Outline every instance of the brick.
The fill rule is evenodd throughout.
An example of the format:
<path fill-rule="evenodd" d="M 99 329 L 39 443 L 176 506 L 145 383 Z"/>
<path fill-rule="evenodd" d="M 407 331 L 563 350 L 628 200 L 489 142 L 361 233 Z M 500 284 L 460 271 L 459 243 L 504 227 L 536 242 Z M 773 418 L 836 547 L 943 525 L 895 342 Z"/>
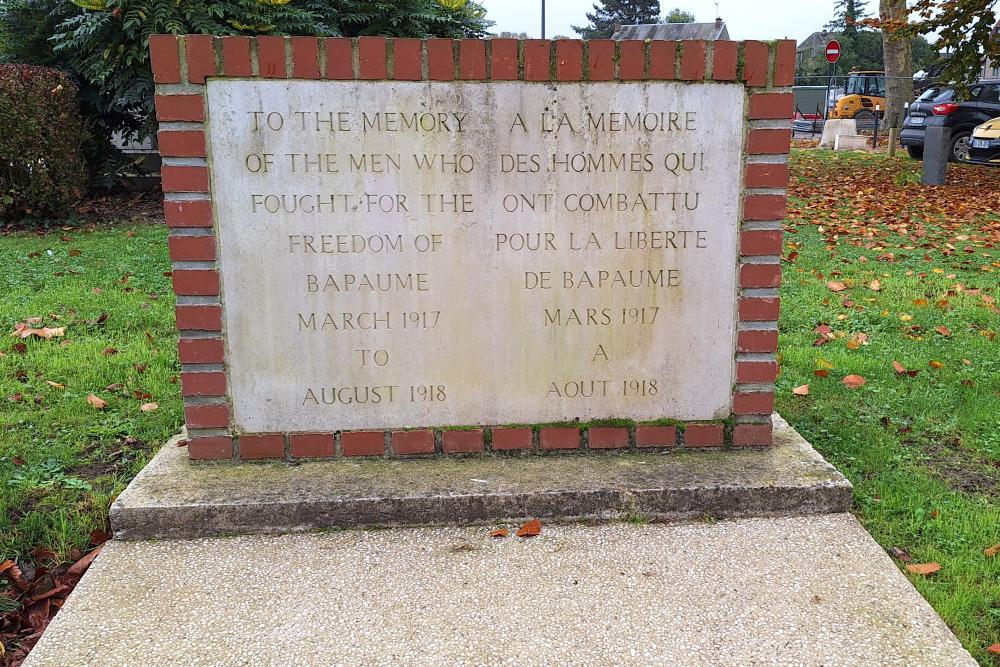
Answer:
<path fill-rule="evenodd" d="M 178 305 L 175 309 L 176 325 L 178 330 L 221 331 L 222 325 L 221 305 Z"/>
<path fill-rule="evenodd" d="M 613 40 L 602 39 L 588 41 L 587 45 L 588 81 L 605 81 L 612 80 L 614 76 L 614 58 L 615 44 Z"/>
<path fill-rule="evenodd" d="M 646 43 L 641 40 L 624 40 L 619 42 L 618 46 L 619 50 L 619 80 L 641 80 L 645 78 L 645 55 Z"/>
<path fill-rule="evenodd" d="M 532 449 L 532 428 L 496 428 L 492 429 L 492 449 L 495 451 L 501 451 L 525 449 Z"/>
<path fill-rule="evenodd" d="M 750 120 L 775 119 L 791 119 L 794 114 L 794 97 L 792 93 L 754 93 L 750 95 L 749 116 Z"/>
<path fill-rule="evenodd" d="M 776 87 L 793 85 L 796 62 L 796 42 L 793 40 L 779 40 L 777 44 L 772 85 Z"/>
<path fill-rule="evenodd" d="M 744 42 L 744 68 L 743 77 L 749 86 L 756 87 L 763 87 L 767 85 L 769 62 L 769 48 L 764 42 L 749 40 Z"/>
<path fill-rule="evenodd" d="M 213 236 L 173 236 L 168 239 L 169 254 L 171 261 L 214 261 L 216 256 L 215 240 Z"/>
<path fill-rule="evenodd" d="M 341 434 L 341 441 L 342 451 L 344 456 L 384 456 L 385 452 L 384 439 L 384 435 L 382 431 L 359 431 L 357 432 L 346 432 Z"/>
<path fill-rule="evenodd" d="M 175 294 L 185 296 L 214 296 L 219 294 L 219 275 L 217 270 L 211 269 L 179 269 L 172 272 L 173 283 Z"/>
<path fill-rule="evenodd" d="M 550 64 L 551 42 L 547 40 L 533 39 L 523 40 L 524 56 L 524 79 L 530 81 L 546 81 L 550 79 Z"/>
<path fill-rule="evenodd" d="M 712 78 L 717 81 L 735 81 L 737 77 L 738 47 L 738 43 L 734 41 L 722 40 L 713 42 L 714 53 L 713 57 Z"/>
<path fill-rule="evenodd" d="M 676 445 L 676 426 L 658 426 L 646 425 L 646 426 L 636 426 L 636 445 L 639 447 L 657 447 L 672 446 Z"/>
<path fill-rule="evenodd" d="M 156 117 L 161 122 L 176 121 L 193 122 L 204 122 L 204 103 L 202 94 L 185 94 L 183 95 L 155 95 Z"/>
<path fill-rule="evenodd" d="M 426 429 L 421 430 L 401 431 L 393 431 L 391 440 L 392 451 L 395 455 L 400 456 L 428 454 L 433 454 L 435 450 L 434 443 L 434 436 L 433 431 Z"/>
<path fill-rule="evenodd" d="M 781 253 L 782 247 L 782 230 L 750 230 L 741 232 L 740 249 L 741 256 L 760 256 L 777 255 Z"/>
<path fill-rule="evenodd" d="M 745 197 L 743 220 L 762 221 L 780 220 L 784 219 L 787 209 L 787 201 L 785 195 L 749 195 Z"/>
<path fill-rule="evenodd" d="M 256 38 L 258 47 L 258 68 L 259 76 L 266 78 L 287 78 L 285 46 L 285 38 L 281 36 L 269 35 L 261 35 Z"/>
<path fill-rule="evenodd" d="M 720 424 L 688 424 L 684 431 L 684 441 L 686 446 L 693 447 L 718 447 L 724 445 L 724 427 Z"/>
<path fill-rule="evenodd" d="M 239 36 L 226 36 L 222 38 L 222 69 L 225 76 L 236 77 L 248 77 L 252 75 L 252 70 L 250 50 L 251 46 L 249 37 Z"/>
<path fill-rule="evenodd" d="M 448 454 L 455 453 L 471 453 L 480 452 L 484 450 L 483 437 L 483 432 L 480 428 L 475 430 L 452 430 L 444 431 L 442 435 L 443 445 L 443 451 Z"/>
<path fill-rule="evenodd" d="M 206 157 L 206 143 L 204 130 L 185 130 L 183 131 L 158 131 L 158 146 L 161 156 L 170 157 Z"/>
<path fill-rule="evenodd" d="M 737 339 L 737 351 L 744 353 L 772 353 L 776 352 L 779 338 L 777 330 L 743 330 L 738 332 Z"/>
<path fill-rule="evenodd" d="M 777 376 L 778 364 L 774 361 L 738 361 L 736 365 L 736 381 L 739 383 L 773 383 Z"/>
<path fill-rule="evenodd" d="M 154 82 L 160 84 L 180 84 L 180 61 L 177 35 L 150 35 L 149 40 L 149 50 Z"/>
<path fill-rule="evenodd" d="M 187 444 L 188 454 L 191 459 L 206 460 L 230 459 L 233 455 L 233 443 L 231 438 L 222 436 L 211 437 L 193 438 L 189 439 Z"/>
<path fill-rule="evenodd" d="M 284 457 L 284 437 L 279 434 L 254 434 L 252 435 L 241 435 L 238 440 L 238 446 L 240 458 L 245 460 L 266 459 L 276 459 Z"/>
<path fill-rule="evenodd" d="M 353 68 L 352 41 L 348 38 L 329 38 L 325 39 L 326 65 L 325 75 L 328 80 L 348 80 L 354 78 Z"/>
<path fill-rule="evenodd" d="M 733 413 L 738 415 L 753 414 L 769 414 L 773 412 L 774 404 L 774 392 L 745 392 L 743 393 L 736 393 L 733 398 Z"/>
<path fill-rule="evenodd" d="M 165 217 L 167 226 L 173 228 L 211 228 L 213 224 L 212 217 L 212 208 L 210 200 L 187 200 L 185 201 L 164 201 L 164 207 Z"/>
<path fill-rule="evenodd" d="M 316 37 L 300 36 L 291 37 L 292 57 L 292 76 L 296 78 L 313 79 L 320 79 L 319 53 L 319 42 Z"/>
<path fill-rule="evenodd" d="M 790 151 L 791 139 L 791 129 L 752 129 L 749 133 L 747 143 L 747 155 L 771 154 L 786 154 Z"/>
<path fill-rule="evenodd" d="M 459 43 L 459 78 L 465 80 L 486 80 L 486 40 L 474 39 L 462 39 Z"/>
<path fill-rule="evenodd" d="M 741 288 L 770 288 L 779 287 L 781 283 L 781 269 L 780 264 L 740 264 L 739 283 Z"/>
<path fill-rule="evenodd" d="M 566 427 L 551 427 L 540 429 L 540 449 L 549 450 L 578 449 L 580 446 L 580 434 L 578 428 Z"/>
<path fill-rule="evenodd" d="M 393 42 L 393 79 L 398 80 L 422 80 L 422 43 L 420 39 L 412 38 L 395 38 Z"/>
<path fill-rule="evenodd" d="M 188 81 L 194 84 L 204 84 L 207 77 L 216 75 L 217 73 L 212 35 L 190 34 L 185 37 L 185 44 Z"/>
<path fill-rule="evenodd" d="M 765 424 L 739 424 L 734 427 L 733 432 L 733 446 L 770 446 L 772 443 L 772 424 L 769 422 Z"/>
<path fill-rule="evenodd" d="M 776 297 L 763 297 L 761 298 L 742 298 L 739 303 L 739 319 L 743 321 L 751 321 L 755 322 L 766 321 L 777 321 L 780 308 L 780 299 Z"/>
<path fill-rule="evenodd" d="M 560 81 L 582 81 L 583 69 L 583 42 L 579 40 L 557 40 L 555 44 L 556 50 L 556 78 Z"/>
<path fill-rule="evenodd" d="M 189 405 L 184 407 L 185 422 L 188 428 L 228 428 L 230 424 L 229 410 L 227 404 L 212 404 L 210 405 Z"/>
<path fill-rule="evenodd" d="M 163 192 L 209 192 L 209 179 L 207 166 L 189 166 L 161 165 L 161 185 Z"/>
<path fill-rule="evenodd" d="M 628 445 L 628 429 L 624 427 L 592 427 L 588 429 L 588 444 L 590 449 L 599 449 L 626 448 Z"/>
<path fill-rule="evenodd" d="M 652 40 L 650 44 L 650 54 L 649 77 L 651 79 L 671 80 L 675 78 L 675 60 L 678 42 L 674 41 L 668 41 Z"/>
<path fill-rule="evenodd" d="M 335 453 L 333 433 L 307 433 L 303 434 L 293 434 L 289 435 L 290 455 L 297 458 L 332 458 Z"/>
<path fill-rule="evenodd" d="M 789 174 L 788 163 L 751 163 L 746 165 L 745 187 L 782 188 L 787 186 Z"/>
<path fill-rule="evenodd" d="M 681 58 L 680 79 L 690 81 L 705 79 L 706 67 L 706 43 L 702 40 L 682 40 L 682 47 Z"/>
<path fill-rule="evenodd" d="M 224 362 L 224 346 L 221 338 L 201 338 L 193 339 L 181 338 L 178 342 L 178 353 L 180 362 L 187 364 L 219 364 Z"/>
<path fill-rule="evenodd" d="M 454 79 L 454 61 L 453 40 L 440 38 L 427 40 L 428 74 L 428 79 L 445 81 Z"/>
<path fill-rule="evenodd" d="M 221 396 L 225 395 L 226 387 L 226 377 L 224 372 L 213 371 L 213 372 L 181 372 L 182 392 L 182 396 Z"/>
<path fill-rule="evenodd" d="M 517 40 L 511 39 L 491 39 L 490 43 L 491 47 L 491 80 L 516 80 L 518 76 L 518 47 Z"/>
<path fill-rule="evenodd" d="M 361 79 L 371 80 L 387 78 L 387 43 L 385 37 L 377 36 L 368 36 L 359 38 L 359 75 Z"/>

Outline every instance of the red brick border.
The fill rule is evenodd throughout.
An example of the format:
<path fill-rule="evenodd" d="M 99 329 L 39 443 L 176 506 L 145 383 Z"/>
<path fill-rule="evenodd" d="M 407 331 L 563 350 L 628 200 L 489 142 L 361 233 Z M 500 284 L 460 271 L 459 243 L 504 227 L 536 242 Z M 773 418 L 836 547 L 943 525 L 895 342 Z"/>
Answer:
<path fill-rule="evenodd" d="M 152 35 L 149 40 L 163 169 L 164 203 L 177 304 L 176 311 L 189 455 L 196 459 L 310 458 L 498 452 L 622 449 L 653 447 L 757 446 L 770 444 L 776 359 L 782 240 L 780 223 L 786 212 L 787 154 L 789 150 L 795 47 L 794 41 L 756 42 L 566 40 L 333 38 L 262 36 Z M 343 80 L 585 81 L 710 80 L 743 84 L 746 97 L 743 211 L 741 221 L 736 343 L 734 350 L 735 385 L 731 418 L 719 422 L 625 427 L 502 427 L 468 430 L 366 431 L 335 433 L 239 434 L 231 431 L 231 411 L 226 383 L 226 352 L 207 159 L 204 88 L 207 79 L 214 76 Z"/>

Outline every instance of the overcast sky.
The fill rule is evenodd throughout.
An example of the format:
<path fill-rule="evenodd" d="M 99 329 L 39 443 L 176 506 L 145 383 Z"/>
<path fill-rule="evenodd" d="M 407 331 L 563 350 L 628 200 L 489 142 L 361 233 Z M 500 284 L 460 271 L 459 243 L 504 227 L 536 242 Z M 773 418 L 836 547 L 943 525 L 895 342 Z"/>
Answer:
<path fill-rule="evenodd" d="M 792 38 L 801 41 L 829 21 L 833 13 L 834 0 L 719 0 L 718 14 L 726 21 L 730 37 L 735 40 Z M 538 37 L 540 33 L 541 0 L 478 0 L 487 8 L 487 18 L 496 22 L 491 32 L 509 31 L 518 33 L 525 32 L 531 37 Z M 587 24 L 586 12 L 590 10 L 595 0 L 546 0 L 546 37 L 561 35 L 574 38 L 579 37 L 570 26 Z M 661 0 L 661 9 L 665 12 L 674 7 L 679 7 L 694 14 L 697 22 L 710 22 L 716 18 L 716 3 L 711 0 Z M 869 13 L 877 14 L 878 1 L 869 0 L 867 4 Z"/>

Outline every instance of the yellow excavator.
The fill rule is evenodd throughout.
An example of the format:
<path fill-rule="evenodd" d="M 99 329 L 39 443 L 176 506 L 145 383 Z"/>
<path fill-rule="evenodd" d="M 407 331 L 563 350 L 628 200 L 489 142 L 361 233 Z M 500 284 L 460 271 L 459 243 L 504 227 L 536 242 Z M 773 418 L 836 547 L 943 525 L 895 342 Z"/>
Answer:
<path fill-rule="evenodd" d="M 884 116 L 886 105 L 886 80 L 884 71 L 852 71 L 848 75 L 844 94 L 838 97 L 836 103 L 829 113 L 829 118 L 840 119 L 854 119 L 860 123 L 873 124 L 877 115 L 880 118 Z"/>

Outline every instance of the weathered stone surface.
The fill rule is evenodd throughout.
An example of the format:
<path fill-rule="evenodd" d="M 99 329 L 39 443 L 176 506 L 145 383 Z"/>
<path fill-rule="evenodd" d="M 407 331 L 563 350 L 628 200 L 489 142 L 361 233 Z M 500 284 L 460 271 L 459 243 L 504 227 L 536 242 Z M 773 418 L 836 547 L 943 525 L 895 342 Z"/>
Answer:
<path fill-rule="evenodd" d="M 217 79 L 207 82 L 210 149 L 234 426 L 244 432 L 320 431 L 441 425 L 530 423 L 605 418 L 712 420 L 731 414 L 744 94 L 740 84 L 627 83 L 578 84 L 258 81 Z"/>
<path fill-rule="evenodd" d="M 589 526 L 544 524 L 540 537 L 489 539 L 487 527 L 402 529 L 180 541 L 109 543 L 39 642 L 24 667 L 265 667 L 351 665 L 593 665 L 901 667 L 974 667 L 975 663 L 940 619 L 852 515 L 842 514 L 664 526 L 624 523 Z"/>
<path fill-rule="evenodd" d="M 852 135 L 857 135 L 856 121 L 852 119 L 828 119 L 823 126 L 823 131 L 819 145 L 820 148 L 825 148 L 832 149 L 835 147 L 836 137 L 843 134 Z"/>
<path fill-rule="evenodd" d="M 229 534 L 284 532 L 363 526 L 394 526 L 481 522 L 534 516 L 552 519 L 654 517 L 666 520 L 844 512 L 851 504 L 851 484 L 819 456 L 786 422 L 777 417 L 773 448 L 726 451 L 681 451 L 662 454 L 594 454 L 587 456 L 499 456 L 450 460 L 340 460 L 292 465 L 281 463 L 245 465 L 191 463 L 174 441 L 168 443 L 111 506 L 111 521 L 117 539 L 188 538 Z"/>
<path fill-rule="evenodd" d="M 871 138 L 863 135 L 838 134 L 835 139 L 834 150 L 866 150 L 871 148 Z"/>
<path fill-rule="evenodd" d="M 944 185 L 950 156 L 950 149 L 951 129 L 943 126 L 928 126 L 925 131 L 923 158 L 922 183 L 926 185 Z"/>

